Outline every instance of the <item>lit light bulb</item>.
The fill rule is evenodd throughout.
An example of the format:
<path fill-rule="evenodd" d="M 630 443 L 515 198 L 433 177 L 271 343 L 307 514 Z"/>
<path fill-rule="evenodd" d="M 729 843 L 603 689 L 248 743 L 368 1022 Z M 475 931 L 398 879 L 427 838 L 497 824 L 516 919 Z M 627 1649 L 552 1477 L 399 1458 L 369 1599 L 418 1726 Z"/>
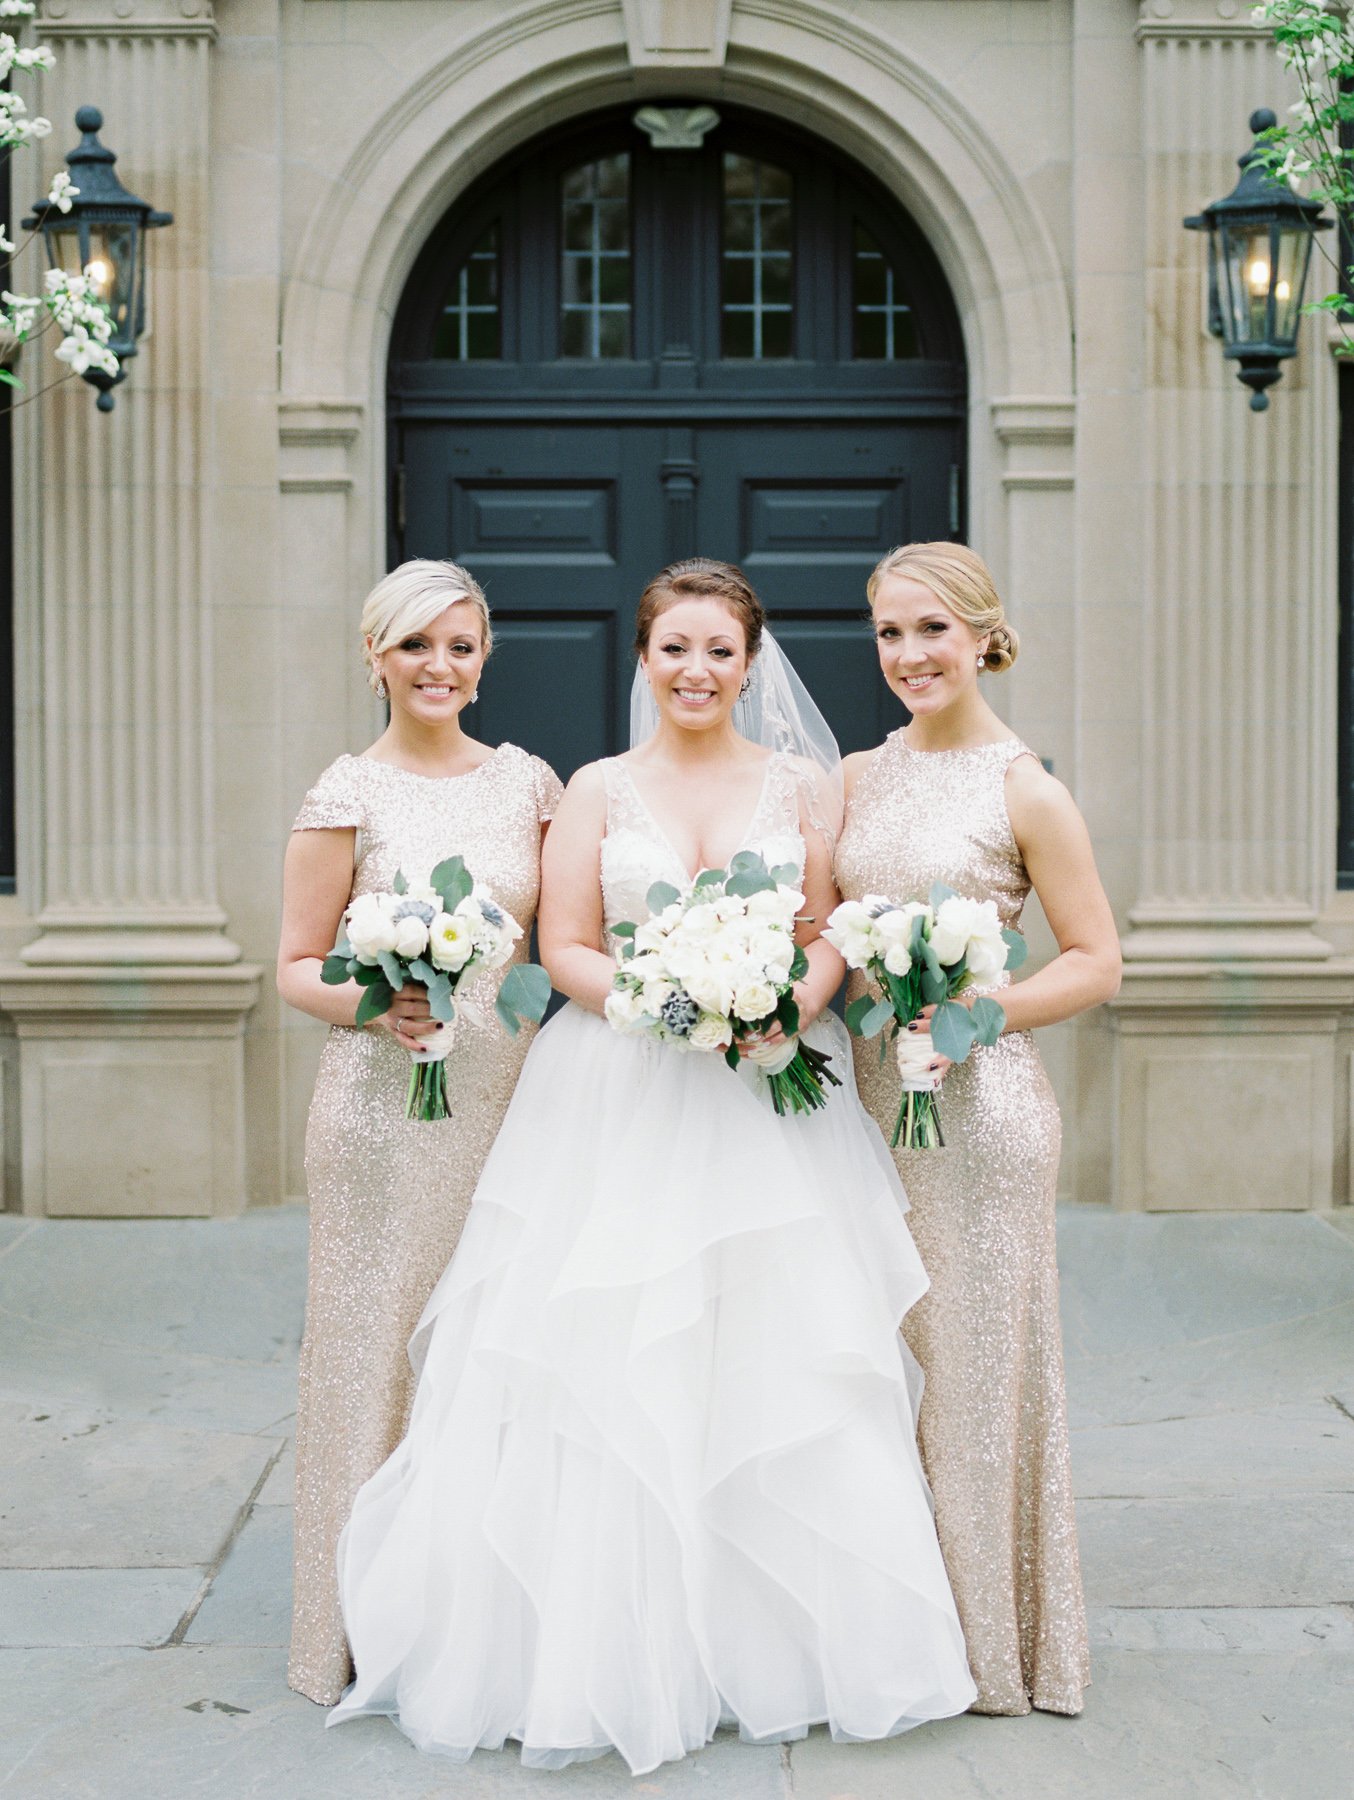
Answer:
<path fill-rule="evenodd" d="M 1262 259 L 1255 259 L 1248 267 L 1247 276 L 1252 292 L 1258 295 L 1267 292 L 1270 278 L 1270 264 Z"/>
<path fill-rule="evenodd" d="M 1280 280 L 1277 285 L 1275 292 L 1277 301 L 1287 301 L 1290 296 L 1290 286 L 1288 282 L 1284 280 Z"/>
<path fill-rule="evenodd" d="M 88 264 L 85 272 L 87 277 L 101 294 L 105 293 L 109 284 L 110 272 L 108 264 L 102 260 L 94 259 Z"/>

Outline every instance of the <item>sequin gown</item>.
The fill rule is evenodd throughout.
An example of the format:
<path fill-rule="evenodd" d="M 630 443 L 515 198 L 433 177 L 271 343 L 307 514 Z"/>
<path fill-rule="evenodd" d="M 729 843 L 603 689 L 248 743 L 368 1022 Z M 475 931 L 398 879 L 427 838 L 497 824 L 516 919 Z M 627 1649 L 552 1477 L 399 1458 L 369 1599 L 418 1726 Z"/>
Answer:
<path fill-rule="evenodd" d="M 974 1052 L 944 1079 L 939 1106 L 946 1148 L 893 1153 L 912 1205 L 910 1223 L 932 1285 L 902 1326 L 926 1377 L 919 1427 L 922 1454 L 936 1501 L 938 1531 L 980 1693 L 974 1711 L 1079 1713 L 1089 1669 L 1071 1479 L 1055 1256 L 1054 1210 L 1061 1127 L 1056 1102 L 1031 1035 L 1020 1031 Z M 1031 884 L 1009 823 L 1004 788 L 1007 767 L 1028 749 L 1016 739 L 951 752 L 917 753 L 895 731 L 856 780 L 837 853 L 836 876 L 844 897 L 924 898 L 936 879 L 971 897 L 995 900 L 1004 926 L 1017 926 Z M 891 1056 L 880 1066 L 877 1040 L 853 1040 L 860 1095 L 882 1130 L 892 1136 L 900 1079 Z"/>
<path fill-rule="evenodd" d="M 455 1111 L 445 1122 L 410 1121 L 403 1117 L 410 1056 L 386 1034 L 332 1027 L 322 1055 L 307 1128 L 305 1161 L 310 1213 L 308 1288 L 297 1410 L 294 1615 L 288 1678 L 292 1688 L 325 1705 L 337 1701 L 352 1671 L 336 1590 L 336 1546 L 357 1489 L 386 1458 L 404 1433 L 413 1385 L 406 1347 L 423 1307 L 457 1243 L 480 1169 L 502 1122 L 533 1032 L 509 1038 L 492 1014 L 498 973 L 464 989 L 484 1017 L 462 1020 L 446 1065 Z M 342 756 L 324 772 L 302 805 L 294 830 L 357 827 L 353 895 L 389 888 L 397 870 L 425 876 L 444 856 L 461 854 L 472 872 L 529 933 L 538 898 L 541 824 L 552 813 L 561 785 L 547 764 L 506 743 L 474 771 L 452 778 L 428 778 L 361 756 Z M 526 957 L 525 936 L 515 960 Z"/>
<path fill-rule="evenodd" d="M 895 1326 L 925 1286 L 893 1165 L 855 1094 L 845 1029 L 829 1014 L 808 1029 L 846 1077 L 821 1112 L 777 1119 L 756 1073 L 628 1035 L 571 1002 L 540 1031 L 477 1189 L 465 1234 L 410 1346 L 422 1369 L 408 1437 L 359 1494 L 340 1547 L 340 1586 L 356 1662 L 356 1684 L 326 1721 L 388 1712 L 419 1747 L 458 1759 L 520 1739 L 523 1763 L 552 1769 L 616 1749 L 638 1775 L 703 1744 L 724 1718 L 757 1742 L 801 1737 L 819 1719 L 843 1739 L 880 1738 L 965 1709 L 974 1696 L 915 1444 L 916 1368 Z M 621 762 L 604 762 L 609 820 L 599 859 L 606 925 L 643 920 L 654 881 L 686 886 L 691 877 Z M 794 770 L 774 757 L 743 842 L 773 862 L 804 862 Z"/>

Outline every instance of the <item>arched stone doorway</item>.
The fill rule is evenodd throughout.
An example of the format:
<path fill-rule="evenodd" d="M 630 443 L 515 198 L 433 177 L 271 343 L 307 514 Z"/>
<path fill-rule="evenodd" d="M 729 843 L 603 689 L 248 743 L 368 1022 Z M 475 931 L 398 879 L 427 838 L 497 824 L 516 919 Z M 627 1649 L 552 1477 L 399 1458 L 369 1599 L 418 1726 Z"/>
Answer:
<path fill-rule="evenodd" d="M 475 727 L 491 740 L 522 740 L 566 770 L 625 745 L 633 606 L 647 576 L 668 558 L 700 552 L 742 562 L 847 749 L 874 742 L 897 716 L 876 678 L 863 616 L 863 580 L 883 547 L 906 538 L 962 534 L 967 384 L 960 317 L 938 261 L 907 212 L 864 170 L 818 138 L 749 108 L 664 104 L 589 115 L 526 143 L 465 192 L 432 233 L 412 270 L 395 317 L 389 360 L 390 556 L 457 555 L 486 583 L 501 644 Z"/>

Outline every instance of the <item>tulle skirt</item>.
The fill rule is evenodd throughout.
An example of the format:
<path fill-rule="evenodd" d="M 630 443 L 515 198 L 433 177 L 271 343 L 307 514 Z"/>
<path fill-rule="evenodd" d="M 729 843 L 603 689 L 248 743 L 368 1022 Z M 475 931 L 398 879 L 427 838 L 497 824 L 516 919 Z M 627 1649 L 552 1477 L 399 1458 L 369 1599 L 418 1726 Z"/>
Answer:
<path fill-rule="evenodd" d="M 617 1749 L 637 1775 L 700 1746 L 725 1722 L 756 1743 L 797 1738 L 821 1721 L 841 1740 L 878 1739 L 965 1709 L 975 1696 L 914 1441 L 920 1379 L 896 1325 L 928 1285 L 903 1217 L 906 1206 L 892 1163 L 855 1097 L 848 1040 L 834 1019 L 811 1033 L 845 1083 L 814 1116 L 779 1119 L 753 1081 L 720 1060 L 617 1035 L 600 1019 L 570 1004 L 538 1036 L 481 1179 L 459 1248 L 429 1301 L 409 1351 L 421 1375 L 407 1439 L 360 1492 L 339 1549 L 340 1592 L 357 1678 L 329 1719 L 389 1713 L 418 1747 L 457 1758 L 516 1739 L 525 1764 L 552 1768 Z"/>

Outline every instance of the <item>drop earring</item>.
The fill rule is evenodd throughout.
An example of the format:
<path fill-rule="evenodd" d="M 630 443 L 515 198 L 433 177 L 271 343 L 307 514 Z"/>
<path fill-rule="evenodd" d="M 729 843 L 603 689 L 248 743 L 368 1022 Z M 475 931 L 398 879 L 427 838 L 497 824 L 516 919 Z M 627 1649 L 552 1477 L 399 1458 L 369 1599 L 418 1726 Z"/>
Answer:
<path fill-rule="evenodd" d="M 384 677 L 378 673 L 375 684 L 374 690 L 379 701 L 386 701 L 388 698 L 388 688 Z"/>
<path fill-rule="evenodd" d="M 985 666 L 985 656 L 981 654 L 977 658 L 977 666 L 981 671 Z"/>
<path fill-rule="evenodd" d="M 478 687 L 472 693 L 469 704 L 473 705 L 477 703 L 480 697 Z"/>
<path fill-rule="evenodd" d="M 746 676 L 741 684 L 739 692 L 739 697 L 745 697 L 749 690 L 750 686 L 750 676 Z"/>

